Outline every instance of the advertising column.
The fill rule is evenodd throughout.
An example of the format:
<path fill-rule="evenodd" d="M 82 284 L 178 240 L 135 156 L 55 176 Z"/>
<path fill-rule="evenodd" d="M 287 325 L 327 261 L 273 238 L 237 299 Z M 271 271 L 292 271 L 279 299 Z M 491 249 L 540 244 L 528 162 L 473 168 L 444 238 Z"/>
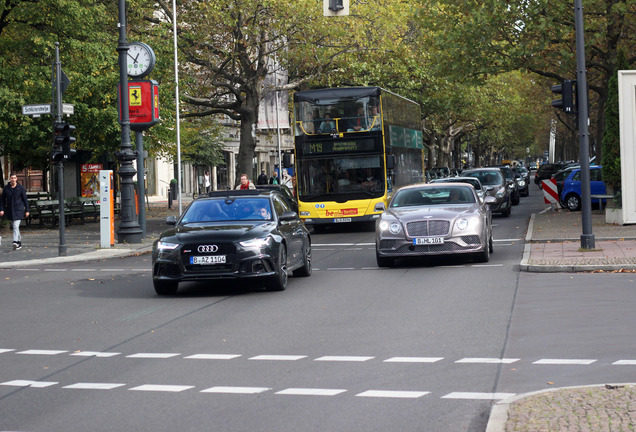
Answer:
<path fill-rule="evenodd" d="M 102 248 L 109 248 L 113 247 L 115 239 L 114 220 L 113 177 L 113 170 L 99 170 L 100 202 L 100 244 Z"/>

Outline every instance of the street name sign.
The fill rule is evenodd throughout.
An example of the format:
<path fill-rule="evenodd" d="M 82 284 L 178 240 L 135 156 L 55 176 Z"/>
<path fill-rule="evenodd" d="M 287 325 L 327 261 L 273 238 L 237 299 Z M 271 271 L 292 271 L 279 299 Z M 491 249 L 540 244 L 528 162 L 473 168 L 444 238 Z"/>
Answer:
<path fill-rule="evenodd" d="M 29 105 L 22 105 L 22 115 L 30 115 L 36 117 L 45 114 L 51 114 L 52 111 L 51 104 L 33 104 Z"/>

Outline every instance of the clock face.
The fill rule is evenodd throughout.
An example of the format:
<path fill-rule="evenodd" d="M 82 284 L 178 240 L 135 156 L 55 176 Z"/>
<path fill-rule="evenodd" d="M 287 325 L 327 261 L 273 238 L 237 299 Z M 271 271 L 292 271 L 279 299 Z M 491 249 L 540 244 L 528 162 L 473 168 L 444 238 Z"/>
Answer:
<path fill-rule="evenodd" d="M 154 67 L 155 59 L 154 53 L 148 45 L 142 43 L 134 42 L 129 44 L 129 48 L 127 58 L 128 75 L 134 77 L 141 77 L 150 73 Z"/>

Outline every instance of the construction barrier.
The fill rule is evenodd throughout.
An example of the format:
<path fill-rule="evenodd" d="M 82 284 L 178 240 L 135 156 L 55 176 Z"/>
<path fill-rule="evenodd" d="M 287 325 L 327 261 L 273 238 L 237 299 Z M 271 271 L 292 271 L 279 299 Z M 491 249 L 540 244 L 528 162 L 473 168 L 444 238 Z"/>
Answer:
<path fill-rule="evenodd" d="M 544 195 L 544 200 L 545 204 L 555 204 L 559 203 L 558 188 L 557 190 L 556 179 L 547 179 L 542 181 L 542 187 Z"/>

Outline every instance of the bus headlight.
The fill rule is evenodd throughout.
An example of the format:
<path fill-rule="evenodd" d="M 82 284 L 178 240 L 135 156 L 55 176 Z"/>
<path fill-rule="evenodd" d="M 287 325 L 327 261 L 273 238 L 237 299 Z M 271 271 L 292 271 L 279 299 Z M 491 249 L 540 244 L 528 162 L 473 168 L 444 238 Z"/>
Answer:
<path fill-rule="evenodd" d="M 300 211 L 299 215 L 302 216 L 310 216 L 310 212 L 306 211 Z"/>

